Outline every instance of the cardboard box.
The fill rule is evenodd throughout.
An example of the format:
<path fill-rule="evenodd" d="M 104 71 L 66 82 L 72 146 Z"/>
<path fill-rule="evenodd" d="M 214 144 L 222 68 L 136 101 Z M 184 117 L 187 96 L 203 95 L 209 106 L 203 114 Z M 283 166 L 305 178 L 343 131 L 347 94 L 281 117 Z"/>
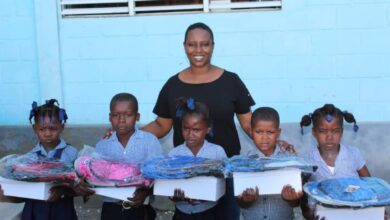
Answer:
<path fill-rule="evenodd" d="M 8 196 L 12 196 L 17 197 L 34 199 L 41 200 L 46 200 L 49 198 L 50 194 L 50 188 L 56 185 L 52 183 L 42 182 L 31 182 L 19 181 L 8 179 L 1 177 L 0 178 L 0 183 L 5 195 Z"/>
<path fill-rule="evenodd" d="M 325 217 L 326 220 L 344 220 L 348 219 L 359 220 L 382 220 L 384 219 L 385 207 L 372 207 L 355 209 L 351 208 L 333 208 L 325 207 L 319 204 L 316 207 L 316 213 L 321 217 Z"/>
<path fill-rule="evenodd" d="M 254 188 L 257 186 L 261 195 L 276 194 L 281 194 L 283 186 L 288 184 L 292 186 L 296 191 L 302 191 L 302 187 L 301 170 L 296 168 L 286 168 L 282 169 L 260 172 L 233 172 L 234 191 L 234 195 L 237 196 L 239 195 L 248 188 Z"/>
<path fill-rule="evenodd" d="M 225 188 L 226 182 L 224 178 L 211 177 L 207 176 L 199 176 L 186 179 L 156 179 L 154 182 L 154 195 L 167 196 L 174 196 L 174 189 L 180 189 L 184 191 L 186 197 L 193 199 L 201 200 L 216 201 L 225 194 Z"/>

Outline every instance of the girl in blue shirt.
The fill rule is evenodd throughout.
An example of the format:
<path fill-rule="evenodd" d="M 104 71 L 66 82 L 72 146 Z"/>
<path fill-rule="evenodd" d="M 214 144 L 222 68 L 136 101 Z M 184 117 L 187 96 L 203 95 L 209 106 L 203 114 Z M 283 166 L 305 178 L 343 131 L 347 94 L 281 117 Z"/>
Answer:
<path fill-rule="evenodd" d="M 77 157 L 78 152 L 77 149 L 67 143 L 60 137 L 65 125 L 67 119 L 67 115 L 64 109 L 59 108 L 57 100 L 51 99 L 41 106 L 37 106 L 37 102 L 33 102 L 29 118 L 32 127 L 39 141 L 35 147 L 27 154 L 33 158 L 45 157 L 49 159 L 54 159 L 59 160 L 62 162 L 72 164 Z M 77 220 L 76 210 L 75 212 L 73 197 L 79 195 L 86 196 L 90 195 L 94 192 L 88 189 L 89 185 L 82 181 L 73 188 L 64 186 L 52 187 L 51 190 L 51 194 L 48 201 L 3 196 L 4 195 L 0 185 L 0 200 L 11 202 L 26 202 L 21 217 L 22 220 Z"/>
<path fill-rule="evenodd" d="M 302 130 L 304 126 L 308 126 L 313 123 L 312 133 L 317 142 L 317 147 L 310 149 L 304 156 L 307 161 L 318 166 L 318 168 L 315 173 L 311 176 L 311 180 L 316 181 L 332 178 L 349 177 L 369 177 L 370 174 L 365 162 L 358 148 L 341 144 L 341 140 L 343 133 L 343 123 L 344 119 L 349 123 L 354 123 L 354 132 L 358 130 L 354 116 L 350 113 L 346 111 L 342 111 L 332 104 L 325 104 L 324 106 L 315 110 L 312 114 L 304 115 L 300 123 Z M 302 209 L 303 213 L 307 219 L 313 218 L 313 211 L 307 206 L 307 202 L 302 202 Z"/>

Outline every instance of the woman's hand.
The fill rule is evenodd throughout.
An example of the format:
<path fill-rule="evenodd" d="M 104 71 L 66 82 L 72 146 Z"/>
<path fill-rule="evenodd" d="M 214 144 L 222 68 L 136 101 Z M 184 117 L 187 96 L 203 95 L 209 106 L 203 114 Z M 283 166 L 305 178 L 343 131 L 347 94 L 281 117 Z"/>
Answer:
<path fill-rule="evenodd" d="M 109 139 L 114 131 L 110 128 L 111 129 L 106 130 L 106 131 L 102 137 L 102 139 Z"/>
<path fill-rule="evenodd" d="M 282 152 L 286 152 L 285 151 L 292 153 L 296 153 L 296 151 L 293 145 L 283 140 L 278 140 L 278 145 L 279 145 Z"/>

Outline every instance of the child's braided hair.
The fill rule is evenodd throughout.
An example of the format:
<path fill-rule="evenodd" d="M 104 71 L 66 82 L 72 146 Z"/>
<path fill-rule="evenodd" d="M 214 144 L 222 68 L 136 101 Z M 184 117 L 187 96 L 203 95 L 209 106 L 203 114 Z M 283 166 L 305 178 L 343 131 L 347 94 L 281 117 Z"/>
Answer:
<path fill-rule="evenodd" d="M 313 123 L 313 127 L 317 127 L 322 119 L 324 119 L 329 122 L 333 120 L 334 118 L 338 119 L 339 122 L 341 127 L 343 126 L 343 119 L 344 119 L 349 123 L 354 123 L 354 131 L 357 132 L 359 128 L 356 122 L 355 118 L 353 114 L 348 112 L 349 111 L 342 111 L 336 107 L 332 104 L 326 104 L 322 107 L 317 109 L 313 112 L 303 116 L 300 123 L 302 136 L 303 134 L 303 128 L 304 126 L 308 126 L 312 123 Z"/>
<path fill-rule="evenodd" d="M 47 116 L 50 118 L 50 122 L 52 122 L 53 118 L 57 118 L 61 124 L 65 124 L 68 117 L 66 113 L 65 109 L 60 108 L 59 105 L 58 101 L 55 99 L 49 99 L 51 100 L 46 100 L 45 104 L 38 106 L 36 101 L 35 103 L 35 100 L 32 104 L 32 108 L 30 111 L 29 120 L 31 124 L 33 123 L 32 119 L 34 118 L 34 121 L 40 120 L 42 122 L 44 121 L 44 117 Z"/>

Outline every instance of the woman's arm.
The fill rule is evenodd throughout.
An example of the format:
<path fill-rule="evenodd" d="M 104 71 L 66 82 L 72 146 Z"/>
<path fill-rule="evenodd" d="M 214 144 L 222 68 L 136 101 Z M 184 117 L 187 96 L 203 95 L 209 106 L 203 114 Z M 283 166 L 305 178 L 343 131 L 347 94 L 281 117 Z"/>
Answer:
<path fill-rule="evenodd" d="M 369 171 L 366 165 L 364 165 L 359 171 L 358 169 L 358 173 L 360 177 L 369 177 L 371 176 Z"/>
<path fill-rule="evenodd" d="M 169 118 L 167 118 L 157 117 L 155 120 L 146 125 L 141 128 L 141 130 L 147 131 L 153 134 L 158 138 L 161 138 L 168 134 L 171 129 L 173 125 L 173 120 Z"/>
<path fill-rule="evenodd" d="M 241 127 L 250 138 L 251 138 L 251 133 L 250 135 L 251 127 L 251 119 L 252 113 L 250 110 L 250 112 L 242 114 L 236 114 L 236 115 Z"/>

